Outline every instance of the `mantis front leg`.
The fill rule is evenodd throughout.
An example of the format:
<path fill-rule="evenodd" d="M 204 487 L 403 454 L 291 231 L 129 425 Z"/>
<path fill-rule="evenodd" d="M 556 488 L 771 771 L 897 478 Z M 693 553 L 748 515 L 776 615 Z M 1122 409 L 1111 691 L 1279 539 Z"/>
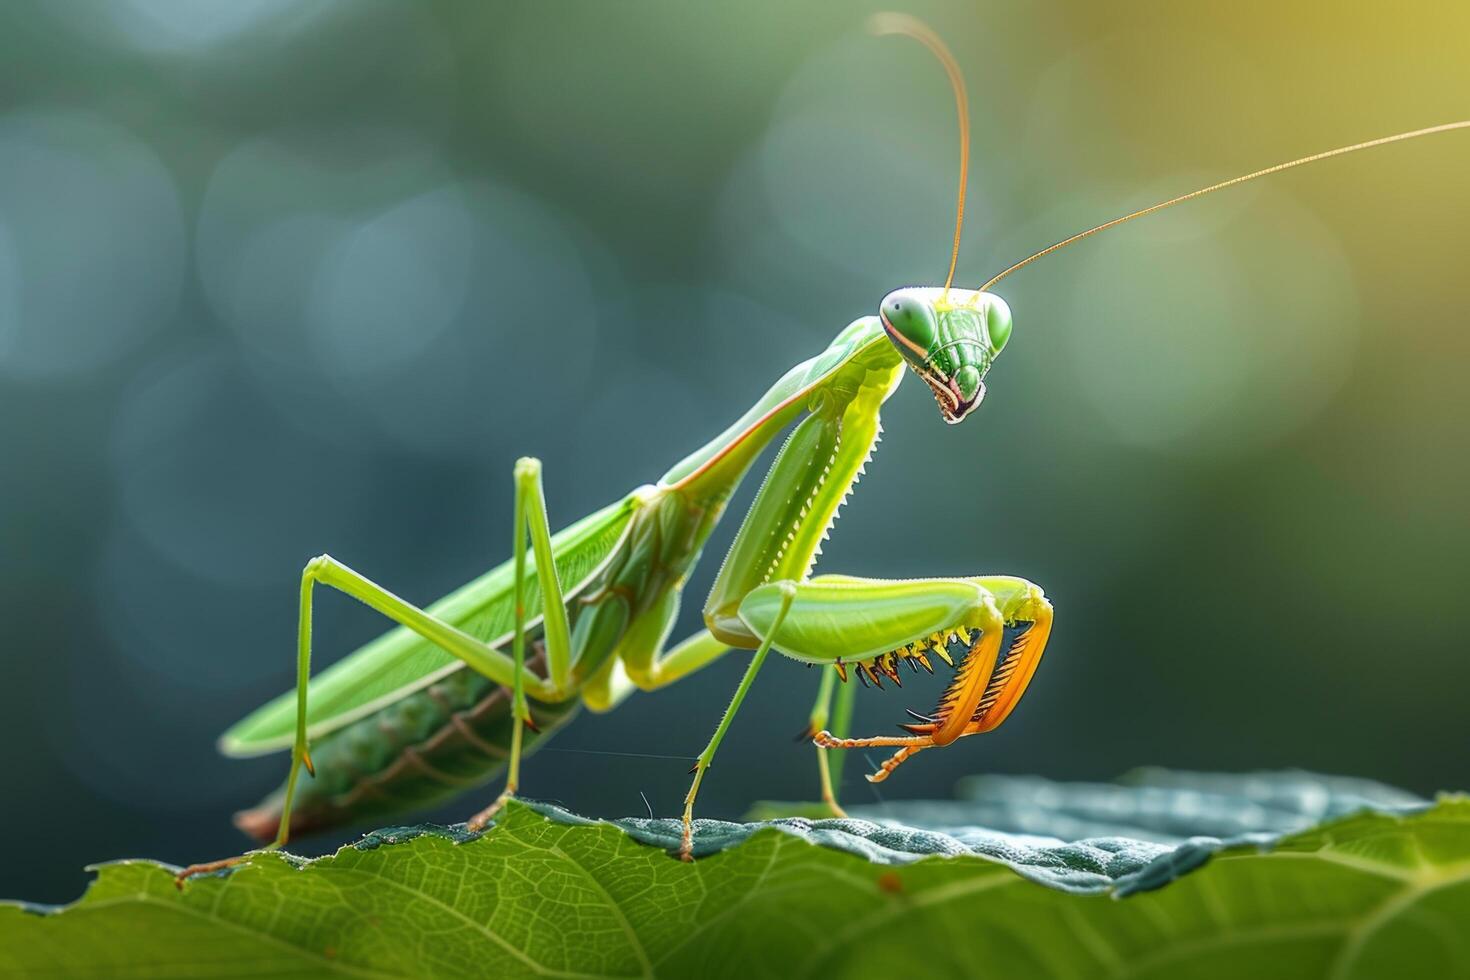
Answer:
<path fill-rule="evenodd" d="M 885 676 L 900 687 L 899 662 L 931 667 L 931 657 L 956 667 L 955 676 L 930 715 L 911 712 L 917 723 L 901 725 L 910 735 L 849 738 L 819 730 L 813 740 L 820 747 L 838 749 L 885 746 L 900 750 L 868 779 L 879 783 L 903 762 L 925 748 L 947 746 L 961 737 L 992 731 L 1006 719 L 1025 692 L 1045 650 L 1052 623 L 1052 606 L 1038 586 L 1011 576 L 895 581 L 824 575 L 800 585 L 795 608 L 787 610 L 785 600 L 769 587 L 754 591 L 740 607 L 741 617 L 792 657 L 814 663 L 832 662 L 845 678 L 853 671 L 881 687 Z M 1003 652 L 1003 628 L 1014 623 L 1028 625 Z M 960 640 L 967 646 L 956 666 L 948 644 Z"/>
<path fill-rule="evenodd" d="M 913 660 L 930 666 L 930 657 L 955 666 L 955 677 L 931 713 L 918 716 L 921 723 L 905 725 L 910 735 L 848 739 L 817 731 L 813 742 L 828 750 L 888 745 L 901 750 L 870 780 L 879 781 L 915 752 L 996 728 L 1015 706 L 1028 685 L 1043 652 L 1051 623 L 1051 606 L 1039 588 L 1023 579 L 1005 576 L 894 581 L 827 575 L 801 582 L 779 580 L 752 590 L 737 610 L 742 623 L 763 639 L 736 694 L 699 761 L 685 810 L 681 857 L 692 855 L 692 805 L 703 776 L 754 675 L 771 647 L 805 663 L 831 665 L 844 681 L 856 672 L 881 687 L 885 679 L 901 687 L 900 661 Z M 1003 651 L 1003 628 L 1012 623 L 1029 623 L 1031 627 Z M 957 663 L 948 650 L 948 643 L 962 641 L 966 648 Z"/>

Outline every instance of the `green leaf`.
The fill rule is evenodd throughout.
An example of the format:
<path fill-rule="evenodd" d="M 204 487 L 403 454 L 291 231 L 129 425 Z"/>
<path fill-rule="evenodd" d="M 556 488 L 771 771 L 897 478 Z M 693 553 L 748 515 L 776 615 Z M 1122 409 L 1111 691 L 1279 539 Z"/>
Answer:
<path fill-rule="evenodd" d="M 885 819 L 781 820 L 761 825 L 700 822 L 704 858 L 686 865 L 643 840 L 669 844 L 674 820 L 592 822 L 542 804 L 512 804 L 499 825 L 478 838 L 448 827 L 387 830 L 315 861 L 259 853 L 231 873 L 195 879 L 178 892 L 167 867 L 142 860 L 105 865 L 84 898 L 62 910 L 0 905 L 0 975 L 174 977 L 444 976 L 893 977 L 962 976 L 1034 977 L 1325 976 L 1352 977 L 1470 976 L 1470 799 L 1448 796 L 1431 805 L 1378 785 L 1301 776 L 1205 777 L 1144 771 L 1120 787 L 992 778 L 967 785 L 962 802 L 892 807 L 929 823 L 918 827 Z M 992 818 L 1009 830 L 980 830 L 976 814 Z M 1047 832 L 1070 825 L 1083 836 L 1060 838 Z M 1317 814 L 1325 822 L 1281 835 Z"/>

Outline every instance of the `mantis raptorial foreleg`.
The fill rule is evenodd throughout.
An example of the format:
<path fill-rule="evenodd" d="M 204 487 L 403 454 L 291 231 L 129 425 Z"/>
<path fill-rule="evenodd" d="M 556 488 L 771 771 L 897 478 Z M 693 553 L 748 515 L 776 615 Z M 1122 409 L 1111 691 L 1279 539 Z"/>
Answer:
<path fill-rule="evenodd" d="M 900 660 L 951 659 L 944 644 L 961 640 L 968 646 L 953 680 L 931 715 L 920 716 L 922 724 L 906 726 L 911 736 L 842 740 L 823 730 L 814 739 L 819 747 L 842 749 L 874 745 L 892 746 L 911 751 L 943 744 L 997 726 L 1021 696 L 1043 651 L 1051 618 L 1051 607 L 1038 587 L 1020 578 L 1001 576 L 893 581 L 827 575 L 804 581 L 778 580 L 753 589 L 739 605 L 738 617 L 762 642 L 707 748 L 701 755 L 685 807 L 681 857 L 692 856 L 692 805 L 706 769 L 771 645 L 795 660 L 831 665 L 844 677 L 847 671 L 861 671 L 880 687 L 884 676 L 900 686 Z M 1004 626 L 1023 621 L 1034 625 L 1002 655 Z M 880 779 L 902 762 L 902 757 L 881 770 Z"/>
<path fill-rule="evenodd" d="M 820 747 L 835 749 L 870 747 L 894 747 L 899 750 L 866 778 L 875 783 L 885 780 L 900 764 L 926 748 L 945 746 L 964 736 L 988 732 L 998 727 L 1015 707 L 1036 669 L 1048 640 L 1052 621 L 1051 606 L 1037 595 L 1024 611 L 1010 618 L 1031 623 L 1027 630 L 1017 637 L 1003 657 L 985 655 L 981 649 L 988 641 L 984 635 L 971 651 L 933 716 L 917 724 L 903 725 L 912 735 L 849 738 L 827 731 L 819 731 L 812 741 Z M 993 638 L 994 649 L 998 651 L 1000 637 L 997 632 Z"/>
<path fill-rule="evenodd" d="M 947 745 L 961 737 L 991 731 L 1004 721 L 1025 691 L 1044 651 L 1052 620 L 1051 606 L 1039 588 L 1023 579 L 1003 576 L 894 582 L 838 576 L 822 576 L 796 586 L 797 595 L 789 610 L 776 615 L 787 604 L 782 594 L 767 586 L 754 591 L 741 605 L 741 618 L 761 635 L 773 638 L 778 649 L 797 660 L 838 665 L 844 677 L 851 671 L 880 684 L 885 676 L 899 685 L 898 662 L 929 664 L 930 656 L 949 661 L 948 642 L 961 639 L 968 646 L 952 680 L 932 714 L 918 716 L 919 723 L 902 726 L 911 734 L 854 739 L 822 730 L 813 739 L 820 748 L 841 749 L 886 746 L 900 749 L 869 779 L 878 783 L 909 757 L 926 748 Z M 869 649 L 854 651 L 840 624 L 861 615 Z M 1015 623 L 1031 624 L 1003 653 L 1003 626 Z"/>

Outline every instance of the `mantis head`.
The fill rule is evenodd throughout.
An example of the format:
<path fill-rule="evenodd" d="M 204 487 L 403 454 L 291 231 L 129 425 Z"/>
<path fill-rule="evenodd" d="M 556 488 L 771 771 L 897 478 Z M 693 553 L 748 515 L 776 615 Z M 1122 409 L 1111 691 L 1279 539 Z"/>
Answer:
<path fill-rule="evenodd" d="M 1470 120 L 1461 120 L 1343 146 L 1281 163 L 1185 193 L 1113 219 L 1070 236 L 1027 256 L 986 281 L 978 290 L 952 289 L 963 228 L 969 156 L 968 101 L 960 68 L 939 36 L 917 19 L 904 14 L 888 13 L 874 15 L 869 25 L 875 34 L 909 36 L 929 49 L 945 69 L 955 97 L 960 153 L 959 179 L 954 233 L 948 273 L 943 287 L 912 287 L 892 291 L 882 301 L 880 312 L 883 328 L 906 362 L 933 391 L 946 423 L 958 423 L 977 407 L 985 394 L 984 375 L 1009 338 L 1012 322 L 1008 305 L 989 290 L 1000 280 L 1038 260 L 1093 235 L 1202 196 L 1295 167 L 1362 150 L 1439 133 L 1470 128 Z"/>
<path fill-rule="evenodd" d="M 881 302 L 879 314 L 886 333 L 908 365 L 932 389 L 945 422 L 956 425 L 979 405 L 985 394 L 984 376 L 1010 336 L 1012 323 L 1009 307 L 1000 297 L 983 290 L 952 289 L 963 226 L 969 150 L 968 103 L 961 71 L 944 43 L 926 25 L 904 14 L 879 14 L 870 22 L 874 33 L 906 35 L 922 43 L 939 59 L 948 76 L 955 96 L 960 143 L 960 176 L 953 243 L 948 274 L 943 287 L 911 287 L 892 291 Z"/>
<path fill-rule="evenodd" d="M 879 315 L 888 336 L 910 368 L 932 389 L 944 420 L 952 425 L 961 421 L 980 404 L 986 391 L 983 379 L 1010 336 L 1013 321 L 1007 303 L 992 293 L 936 288 L 912 287 L 889 292 L 880 305 Z"/>

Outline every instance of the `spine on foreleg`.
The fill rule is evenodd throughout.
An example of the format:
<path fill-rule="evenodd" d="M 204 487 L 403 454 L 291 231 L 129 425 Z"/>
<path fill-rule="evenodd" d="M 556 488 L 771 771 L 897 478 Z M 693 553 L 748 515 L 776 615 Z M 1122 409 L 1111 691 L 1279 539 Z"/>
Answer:
<path fill-rule="evenodd" d="M 509 691 L 466 667 L 413 694 L 329 735 L 313 740 L 311 750 L 317 776 L 300 778 L 290 830 L 293 836 L 348 824 L 377 823 L 438 804 L 495 779 L 507 762 L 513 731 Z M 580 703 L 575 699 L 557 704 L 547 704 L 529 700 L 533 721 L 540 731 L 526 729 L 523 750 L 527 755 L 574 715 Z M 277 837 L 284 786 L 251 809 L 236 814 L 235 824 L 248 835 L 264 842 Z"/>

